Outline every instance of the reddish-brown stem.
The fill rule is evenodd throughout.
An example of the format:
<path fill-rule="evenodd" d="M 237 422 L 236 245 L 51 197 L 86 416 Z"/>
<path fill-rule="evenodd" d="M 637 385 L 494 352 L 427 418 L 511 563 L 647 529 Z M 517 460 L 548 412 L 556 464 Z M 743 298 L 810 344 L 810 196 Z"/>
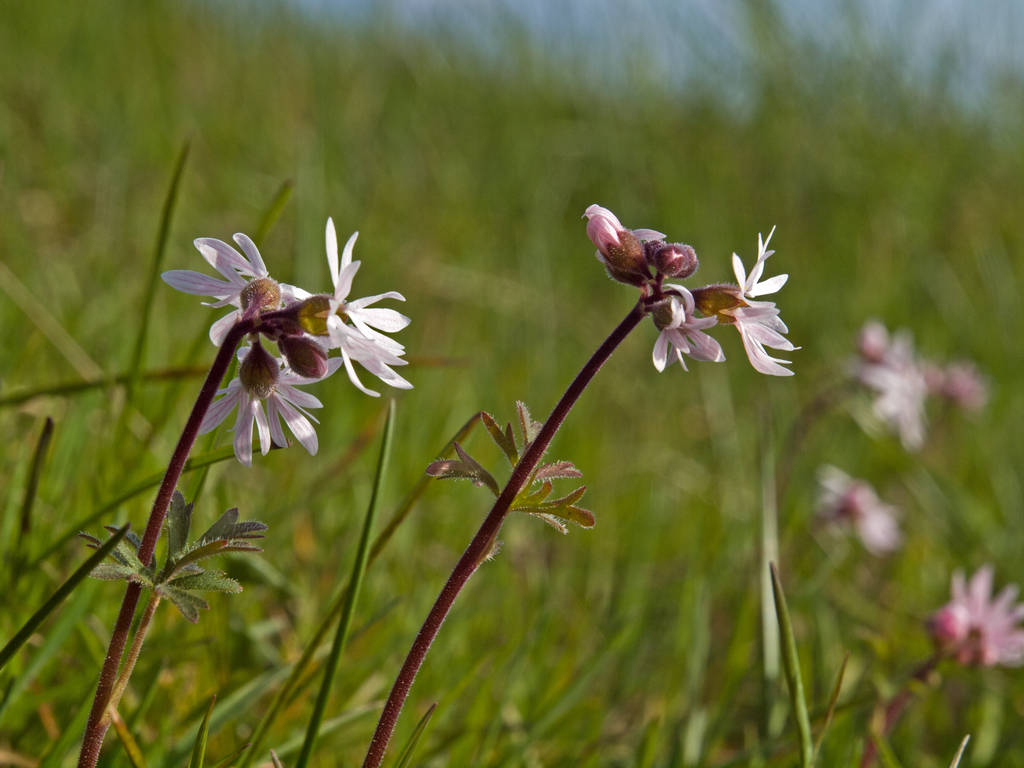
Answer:
<path fill-rule="evenodd" d="M 924 682 L 943 658 L 942 653 L 936 653 L 917 668 L 906 685 L 887 704 L 884 711 L 884 718 L 878 735 L 883 737 L 887 736 L 908 706 L 913 695 L 912 684 L 916 682 Z M 867 768 L 874 763 L 877 753 L 877 744 L 874 736 L 869 736 L 860 764 L 860 768 Z"/>
<path fill-rule="evenodd" d="M 253 320 L 243 320 L 235 325 L 227 334 L 205 380 L 173 454 L 151 510 L 138 552 L 140 561 L 148 564 L 152 559 L 170 501 L 196 438 L 203 419 L 231 362 L 236 347 L 244 336 L 255 329 L 257 323 Z M 78 764 L 79 768 L 95 768 L 109 721 L 104 715 L 111 698 L 128 635 L 141 592 L 141 587 L 134 583 L 129 583 L 112 634 L 100 675 L 95 696 L 86 727 Z"/>
<path fill-rule="evenodd" d="M 579 372 L 553 410 L 537 436 L 515 467 L 508 481 L 491 510 L 454 568 L 415 639 L 389 694 L 363 764 L 364 768 L 379 768 L 408 693 L 433 641 L 459 593 L 490 550 L 513 501 L 542 457 L 562 422 L 594 376 L 621 342 L 647 313 L 647 303 L 642 298 L 613 331 Z"/>

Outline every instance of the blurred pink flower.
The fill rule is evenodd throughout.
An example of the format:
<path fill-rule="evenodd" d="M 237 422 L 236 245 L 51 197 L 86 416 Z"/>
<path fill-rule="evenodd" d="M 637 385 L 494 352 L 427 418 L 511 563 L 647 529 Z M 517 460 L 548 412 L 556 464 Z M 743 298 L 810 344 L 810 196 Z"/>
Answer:
<path fill-rule="evenodd" d="M 923 444 L 925 435 L 925 421 L 924 404 L 928 389 L 924 367 L 917 361 L 909 332 L 901 331 L 891 336 L 881 323 L 871 320 L 861 330 L 858 341 L 860 357 L 854 364 L 853 376 L 876 395 L 871 407 L 877 418 L 898 434 L 903 445 L 908 450 L 916 450 Z"/>
<path fill-rule="evenodd" d="M 961 664 L 991 666 L 995 665 L 1016 666 L 1024 664 L 1024 628 L 1018 626 L 1024 618 L 1024 603 L 1015 603 L 1018 592 L 1017 585 L 1007 585 L 993 601 L 991 596 L 993 583 L 993 567 L 985 564 L 966 583 L 962 570 L 954 573 L 951 586 L 952 600 L 931 617 L 929 624 L 931 634 L 940 649 L 948 653 Z"/>
<path fill-rule="evenodd" d="M 896 509 L 880 500 L 871 485 L 864 481 L 853 478 L 834 466 L 826 465 L 819 469 L 818 515 L 824 519 L 835 522 L 850 521 L 866 549 L 873 554 L 881 555 L 897 550 L 902 543 L 902 536 L 896 518 Z"/>
<path fill-rule="evenodd" d="M 980 411 L 987 402 L 988 390 L 986 382 L 973 363 L 966 361 L 958 361 L 942 367 L 933 367 L 927 372 L 926 379 L 930 392 L 947 400 L 958 407 L 968 411 Z"/>

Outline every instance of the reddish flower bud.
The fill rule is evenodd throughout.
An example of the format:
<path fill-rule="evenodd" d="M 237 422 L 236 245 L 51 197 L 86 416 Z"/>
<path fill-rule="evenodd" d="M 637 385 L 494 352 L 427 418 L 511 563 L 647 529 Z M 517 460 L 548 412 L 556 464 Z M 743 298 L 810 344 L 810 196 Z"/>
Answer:
<path fill-rule="evenodd" d="M 662 243 L 658 241 L 650 241 L 645 243 L 645 250 L 646 260 L 659 273 L 671 278 L 685 279 L 693 274 L 698 268 L 698 260 L 696 252 L 690 245 L 678 243 Z"/>
<path fill-rule="evenodd" d="M 595 204 L 588 207 L 584 214 L 587 219 L 587 234 L 597 248 L 597 257 L 604 264 L 609 275 L 615 280 L 634 285 L 642 285 L 652 277 L 646 264 L 644 241 L 662 238 L 662 234 L 647 229 L 631 230 L 625 229 L 614 214 L 607 209 Z"/>
<path fill-rule="evenodd" d="M 285 336 L 277 340 L 278 346 L 292 370 L 299 375 L 306 378 L 319 379 L 326 375 L 328 369 L 326 352 L 315 342 L 300 336 Z"/>
<path fill-rule="evenodd" d="M 242 384 L 249 393 L 261 399 L 268 398 L 273 391 L 279 377 L 280 369 L 278 360 L 267 352 L 260 344 L 256 343 L 251 348 L 239 367 L 239 378 Z"/>

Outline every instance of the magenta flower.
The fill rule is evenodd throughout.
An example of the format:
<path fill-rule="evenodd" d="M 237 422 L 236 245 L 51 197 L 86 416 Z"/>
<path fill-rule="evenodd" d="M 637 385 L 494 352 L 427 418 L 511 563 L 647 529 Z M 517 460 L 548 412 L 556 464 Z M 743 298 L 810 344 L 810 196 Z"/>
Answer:
<path fill-rule="evenodd" d="M 880 500 L 872 486 L 865 481 L 853 478 L 835 467 L 827 465 L 819 469 L 819 483 L 818 514 L 822 519 L 835 522 L 846 522 L 852 525 L 867 550 L 875 555 L 883 555 L 899 548 L 902 543 L 902 536 L 896 518 L 896 509 Z"/>
<path fill-rule="evenodd" d="M 993 567 L 985 564 L 966 583 L 962 571 L 954 572 L 951 586 L 952 600 L 931 617 L 929 625 L 932 636 L 939 648 L 964 665 L 1003 666 L 1018 666 L 1024 663 L 1024 628 L 1018 626 L 1024 618 L 1024 603 L 1015 603 L 1018 592 L 1017 585 L 1008 585 L 992 600 Z"/>

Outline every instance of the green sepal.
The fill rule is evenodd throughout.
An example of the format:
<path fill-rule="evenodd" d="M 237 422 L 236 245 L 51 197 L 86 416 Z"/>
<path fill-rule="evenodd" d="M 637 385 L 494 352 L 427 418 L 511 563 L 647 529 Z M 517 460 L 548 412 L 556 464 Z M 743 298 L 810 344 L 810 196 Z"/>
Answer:
<path fill-rule="evenodd" d="M 541 465 L 535 472 L 533 478 L 534 483 L 546 480 L 557 479 L 574 478 L 578 479 L 583 477 L 582 473 L 576 468 L 572 462 L 566 461 L 557 461 Z"/>
<path fill-rule="evenodd" d="M 183 589 L 179 589 L 165 584 L 159 588 L 161 596 L 171 601 L 183 616 L 192 623 L 198 623 L 199 611 L 209 609 L 209 604 L 201 598 Z"/>
<path fill-rule="evenodd" d="M 94 578 L 102 580 L 113 581 L 124 579 L 131 580 L 135 577 L 136 572 L 127 566 L 110 563 L 101 563 L 93 568 L 89 575 Z"/>
<path fill-rule="evenodd" d="M 499 493 L 499 487 L 492 475 L 488 472 L 455 442 L 454 447 L 460 460 L 439 460 L 431 463 L 426 469 L 426 474 L 439 479 L 450 478 L 471 480 L 474 484 L 488 487 L 496 497 Z"/>
<path fill-rule="evenodd" d="M 480 415 L 481 420 L 493 440 L 503 452 L 510 463 L 514 466 L 519 462 L 519 456 L 512 430 L 511 424 L 507 424 L 504 432 L 500 427 L 494 418 L 488 413 L 482 411 Z"/>
<path fill-rule="evenodd" d="M 180 491 L 175 490 L 172 497 L 166 520 L 169 553 L 171 558 L 186 547 L 188 534 L 190 529 L 193 504 L 186 502 Z"/>
<path fill-rule="evenodd" d="M 524 453 L 542 429 L 542 424 L 533 420 L 529 410 L 525 404 L 521 401 L 516 401 L 516 407 L 518 415 L 521 432 L 524 441 L 523 450 Z"/>
<path fill-rule="evenodd" d="M 194 591 L 213 591 L 232 594 L 241 592 L 242 588 L 239 582 L 227 576 L 222 572 L 212 571 L 205 571 L 178 577 L 160 586 L 161 591 L 168 586 L 175 589 Z"/>

